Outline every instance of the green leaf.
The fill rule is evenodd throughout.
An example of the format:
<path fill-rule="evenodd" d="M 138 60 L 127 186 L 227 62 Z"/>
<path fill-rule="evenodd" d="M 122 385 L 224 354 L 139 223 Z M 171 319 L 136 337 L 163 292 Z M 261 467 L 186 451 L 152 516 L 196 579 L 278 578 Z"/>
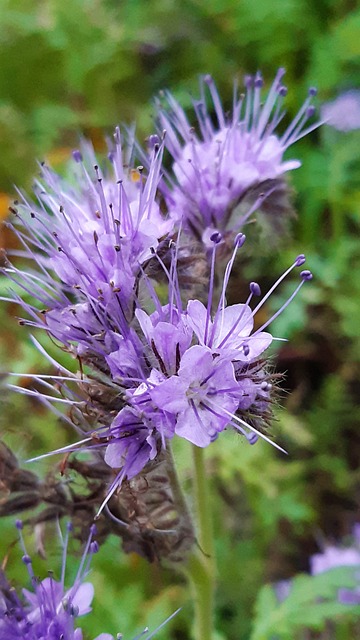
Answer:
<path fill-rule="evenodd" d="M 275 592 L 270 586 L 263 587 L 260 591 L 256 605 L 256 617 L 252 633 L 251 640 L 266 640 L 274 637 L 284 639 L 294 637 L 295 633 L 302 629 L 321 630 L 327 620 L 336 621 L 343 616 L 355 613 L 360 614 L 360 606 L 343 604 L 338 601 L 338 589 L 343 588 L 355 588 L 358 584 L 358 577 L 359 567 L 338 567 L 315 576 L 305 575 L 299 575 L 292 579 L 289 596 L 282 602 L 277 604 L 275 595 L 272 599 L 269 591 Z"/>

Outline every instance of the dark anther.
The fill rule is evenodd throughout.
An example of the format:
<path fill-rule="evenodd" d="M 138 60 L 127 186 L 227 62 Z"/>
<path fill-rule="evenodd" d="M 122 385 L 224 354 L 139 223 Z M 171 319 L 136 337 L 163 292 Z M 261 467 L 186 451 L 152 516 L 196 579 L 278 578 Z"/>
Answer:
<path fill-rule="evenodd" d="M 178 372 L 180 365 L 181 358 L 180 349 L 179 343 L 176 343 L 176 372 Z"/>
<path fill-rule="evenodd" d="M 154 340 L 152 338 L 151 343 L 151 347 L 156 358 L 159 364 L 161 371 L 164 375 L 167 375 L 167 371 L 164 363 L 156 347 Z"/>

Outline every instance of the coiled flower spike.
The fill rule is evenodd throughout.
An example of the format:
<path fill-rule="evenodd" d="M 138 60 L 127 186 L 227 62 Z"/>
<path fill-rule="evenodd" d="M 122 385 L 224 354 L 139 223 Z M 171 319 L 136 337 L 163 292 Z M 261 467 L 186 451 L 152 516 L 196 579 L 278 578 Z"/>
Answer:
<path fill-rule="evenodd" d="M 282 134 L 277 133 L 278 126 L 284 115 L 282 106 L 287 90 L 282 81 L 285 70 L 280 68 L 264 102 L 261 95 L 264 82 L 260 73 L 245 78 L 246 94 L 238 96 L 235 86 L 232 111 L 229 116 L 225 113 L 212 76 L 203 76 L 200 81 L 200 100 L 193 102 L 197 124 L 192 127 L 182 107 L 169 92 L 164 92 L 164 98 L 157 101 L 159 131 L 166 130 L 165 144 L 173 159 L 172 172 L 166 173 L 167 183 L 163 187 L 168 208 L 184 227 L 207 246 L 211 246 L 210 237 L 214 231 L 238 233 L 255 209 L 259 209 L 265 199 L 278 189 L 285 173 L 299 167 L 301 163 L 297 160 L 283 160 L 284 152 L 298 140 L 317 127 L 318 123 L 307 125 L 315 110 L 311 102 L 317 90 L 310 88 L 308 97 L 291 123 Z M 257 196 L 245 213 L 238 206 L 252 189 Z M 207 94 L 210 94 L 210 108 L 207 107 Z"/>

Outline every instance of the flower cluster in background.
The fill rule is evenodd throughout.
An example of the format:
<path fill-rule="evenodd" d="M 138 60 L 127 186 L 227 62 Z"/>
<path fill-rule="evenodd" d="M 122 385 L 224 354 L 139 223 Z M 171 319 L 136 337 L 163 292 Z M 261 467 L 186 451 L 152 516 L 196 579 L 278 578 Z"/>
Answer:
<path fill-rule="evenodd" d="M 352 531 L 351 544 L 337 545 L 327 545 L 322 553 L 315 554 L 311 557 L 310 562 L 311 574 L 316 575 L 327 571 L 336 567 L 343 567 L 348 566 L 357 568 L 356 576 L 359 584 L 355 589 L 340 588 L 338 592 L 338 597 L 339 601 L 345 604 L 360 605 L 360 524 L 355 524 Z"/>
<path fill-rule="evenodd" d="M 345 92 L 336 97 L 334 100 L 326 103 L 322 106 L 321 113 L 324 122 L 336 129 L 343 132 L 351 131 L 360 128 L 360 91 L 354 89 Z"/>

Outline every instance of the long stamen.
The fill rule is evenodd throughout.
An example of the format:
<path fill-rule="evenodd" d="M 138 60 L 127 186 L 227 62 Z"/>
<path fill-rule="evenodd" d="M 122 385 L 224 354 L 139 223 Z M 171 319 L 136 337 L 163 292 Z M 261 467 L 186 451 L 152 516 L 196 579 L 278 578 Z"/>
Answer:
<path fill-rule="evenodd" d="M 301 253 L 296 259 L 292 265 L 282 274 L 258 304 L 253 311 L 253 317 L 256 314 L 266 301 L 272 294 L 279 285 L 295 267 L 299 267 L 305 263 L 305 256 Z"/>
<path fill-rule="evenodd" d="M 205 75 L 204 80 L 209 88 L 211 95 L 216 114 L 220 128 L 226 127 L 225 126 L 224 113 L 220 98 L 213 79 L 210 75 Z"/>
<path fill-rule="evenodd" d="M 206 337 L 207 333 L 205 329 L 204 339 L 204 343 L 211 347 L 213 342 L 214 337 L 217 325 L 219 321 L 220 314 L 223 314 L 226 305 L 225 301 L 227 288 L 234 262 L 235 261 L 238 249 L 242 247 L 247 237 L 241 233 L 235 237 L 234 247 L 232 255 L 225 269 L 223 281 L 222 289 L 219 302 L 214 318 L 213 323 L 211 334 L 208 341 Z M 211 313 L 211 306 L 210 311 Z"/>
<path fill-rule="evenodd" d="M 231 423 L 228 423 L 238 429 L 237 423 L 241 424 L 261 438 L 269 443 L 277 449 L 286 454 L 287 453 L 282 447 L 262 433 L 254 427 L 243 420 L 237 415 L 230 413 L 225 407 L 217 405 L 212 398 L 211 403 L 231 419 Z"/>
<path fill-rule="evenodd" d="M 223 347 L 228 339 L 234 332 L 239 325 L 244 315 L 245 311 L 249 306 L 251 300 L 254 295 L 259 296 L 261 295 L 261 291 L 259 285 L 254 282 L 250 282 L 250 294 L 246 302 L 243 307 L 243 308 L 236 321 L 223 339 L 219 345 L 219 348 Z"/>
<path fill-rule="evenodd" d="M 280 315 L 296 296 L 299 291 L 305 282 L 312 279 L 312 275 L 310 271 L 306 270 L 300 273 L 301 281 L 294 291 L 288 299 L 274 315 L 259 328 L 252 334 L 252 338 L 255 336 L 262 331 Z"/>
<path fill-rule="evenodd" d="M 211 237 L 211 241 L 213 242 L 213 246 L 211 258 L 211 263 L 209 285 L 209 289 L 208 298 L 206 319 L 204 335 L 204 341 L 206 345 L 208 337 L 209 324 L 211 320 L 211 313 L 213 297 L 214 286 L 215 270 L 215 266 L 216 252 L 217 246 L 221 241 L 221 234 L 214 232 Z"/>

